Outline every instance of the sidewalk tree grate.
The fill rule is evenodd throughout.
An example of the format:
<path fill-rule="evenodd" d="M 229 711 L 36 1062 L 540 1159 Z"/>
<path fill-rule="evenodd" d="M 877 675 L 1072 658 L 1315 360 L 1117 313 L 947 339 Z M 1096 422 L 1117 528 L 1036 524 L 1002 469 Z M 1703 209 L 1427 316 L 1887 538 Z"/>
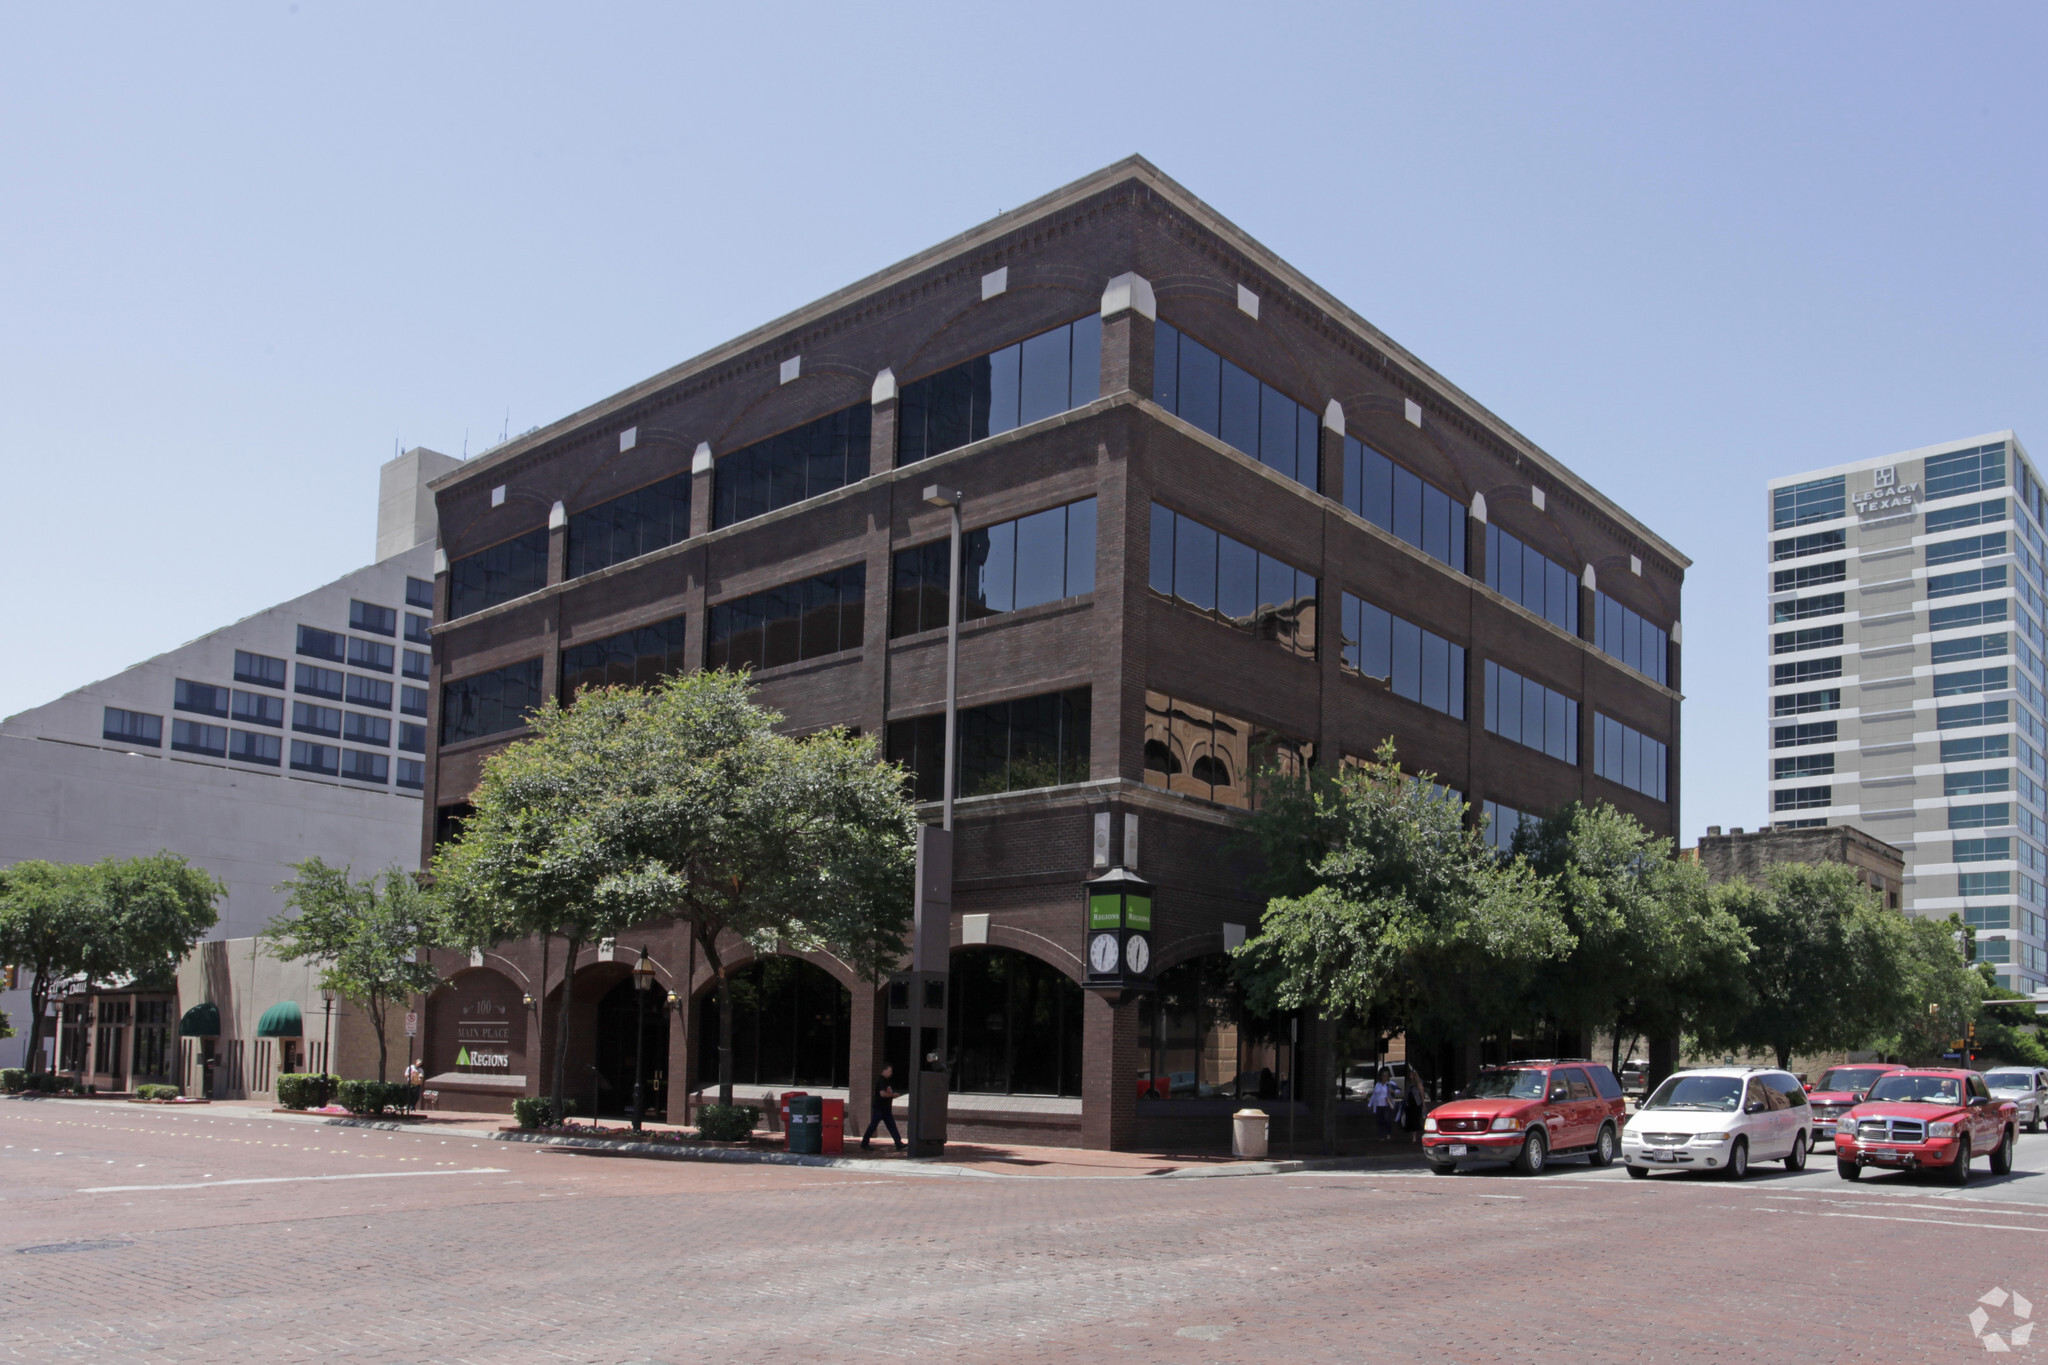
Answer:
<path fill-rule="evenodd" d="M 135 1244 L 130 1240 L 84 1240 L 47 1244 L 18 1248 L 18 1254 L 52 1254 L 101 1251 L 125 1248 Z"/>

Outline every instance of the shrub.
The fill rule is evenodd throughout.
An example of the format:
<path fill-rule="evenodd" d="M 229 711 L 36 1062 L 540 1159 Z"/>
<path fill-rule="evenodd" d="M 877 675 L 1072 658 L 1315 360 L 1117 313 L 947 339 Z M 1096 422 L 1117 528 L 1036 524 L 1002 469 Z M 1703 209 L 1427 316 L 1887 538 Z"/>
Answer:
<path fill-rule="evenodd" d="M 181 1092 L 179 1086 L 164 1084 L 142 1084 L 135 1087 L 135 1093 L 138 1098 L 149 1101 L 170 1100 L 178 1098 Z"/>
<path fill-rule="evenodd" d="M 699 1111 L 698 1134 L 703 1140 L 725 1142 L 747 1140 L 760 1116 L 759 1107 L 747 1105 L 709 1105 Z"/>
<path fill-rule="evenodd" d="M 551 1098 L 544 1096 L 517 1097 L 513 1102 L 513 1115 L 521 1129 L 540 1129 L 554 1126 L 555 1120 Z"/>
<path fill-rule="evenodd" d="M 0 1068 L 0 1091 L 7 1093 L 18 1093 L 27 1088 L 28 1074 L 25 1068 Z"/>
<path fill-rule="evenodd" d="M 278 1077 L 276 1092 L 280 1106 L 292 1109 L 322 1108 L 330 1102 L 341 1082 L 339 1077 L 330 1074 L 308 1073 L 291 1073 Z"/>
<path fill-rule="evenodd" d="M 373 1116 L 381 1113 L 386 1109 L 404 1109 L 411 1099 L 411 1087 L 401 1082 L 382 1082 L 370 1080 L 342 1080 L 336 1088 L 337 1097 L 341 1105 L 351 1113 L 360 1116 Z"/>
<path fill-rule="evenodd" d="M 56 1073 L 41 1072 L 28 1075 L 25 1088 L 30 1092 L 46 1094 L 55 1094 L 68 1093 L 74 1090 L 75 1086 L 71 1078 Z"/>

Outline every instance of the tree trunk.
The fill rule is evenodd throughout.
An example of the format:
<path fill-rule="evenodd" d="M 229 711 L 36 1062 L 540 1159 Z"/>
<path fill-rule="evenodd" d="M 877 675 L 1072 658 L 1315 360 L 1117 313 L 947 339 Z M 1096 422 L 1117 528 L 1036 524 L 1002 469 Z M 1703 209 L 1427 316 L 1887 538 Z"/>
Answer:
<path fill-rule="evenodd" d="M 1322 1148 L 1326 1156 L 1335 1156 L 1338 1124 L 1336 1064 L 1338 1021 L 1326 1018 L 1321 1020 L 1324 1043 L 1315 1069 L 1318 1075 L 1321 1093 L 1319 1101 L 1322 1115 Z"/>
<path fill-rule="evenodd" d="M 1786 1046 L 1774 1046 L 1775 1053 L 1779 1069 L 1789 1069 L 1790 1048 Z"/>
<path fill-rule="evenodd" d="M 719 1034 L 718 1063 L 719 1105 L 733 1104 L 732 1079 L 733 1000 L 723 963 L 715 948 L 715 931 L 711 934 L 698 934 L 699 942 L 704 951 L 707 965 L 713 973 L 718 1002 Z"/>
<path fill-rule="evenodd" d="M 32 1015 L 26 1060 L 28 1072 L 34 1073 L 39 1070 L 38 1064 L 42 1054 L 41 1044 L 47 1008 L 49 987 L 47 972 L 38 968 L 30 994 Z"/>
<path fill-rule="evenodd" d="M 542 933 L 542 958 L 538 988 L 535 998 L 533 1026 L 534 1030 L 528 1055 L 535 1059 L 536 1077 L 540 1076 L 538 1068 L 545 1064 L 542 1048 L 542 1040 L 545 1034 L 545 1015 L 550 963 L 551 933 Z M 537 1083 L 536 1090 L 543 1087 Z"/>
<path fill-rule="evenodd" d="M 552 1067 L 551 1104 L 555 1119 L 559 1123 L 566 1119 L 563 1093 L 574 975 L 574 964 L 581 945 L 581 939 L 569 935 L 567 942 L 562 998 L 558 1012 L 555 1054 Z"/>
<path fill-rule="evenodd" d="M 372 1026 L 376 1036 L 378 1045 L 378 1081 L 382 1083 L 386 1081 L 387 1067 L 387 1052 L 385 1012 L 378 1000 L 373 996 L 369 1004 Z"/>

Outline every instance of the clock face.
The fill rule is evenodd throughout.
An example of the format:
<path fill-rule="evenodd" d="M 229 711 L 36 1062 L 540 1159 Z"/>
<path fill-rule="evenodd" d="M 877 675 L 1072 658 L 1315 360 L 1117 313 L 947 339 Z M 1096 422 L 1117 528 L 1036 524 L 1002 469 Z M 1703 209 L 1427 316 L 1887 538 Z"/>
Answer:
<path fill-rule="evenodd" d="M 1091 967 L 1097 974 L 1109 974 L 1116 970 L 1120 954 L 1117 938 L 1114 933 L 1098 933 L 1090 940 L 1089 957 Z"/>
<path fill-rule="evenodd" d="M 1125 955 L 1129 969 L 1132 973 L 1141 974 L 1145 972 L 1149 964 L 1149 943 L 1143 934 L 1129 936 L 1125 946 Z"/>

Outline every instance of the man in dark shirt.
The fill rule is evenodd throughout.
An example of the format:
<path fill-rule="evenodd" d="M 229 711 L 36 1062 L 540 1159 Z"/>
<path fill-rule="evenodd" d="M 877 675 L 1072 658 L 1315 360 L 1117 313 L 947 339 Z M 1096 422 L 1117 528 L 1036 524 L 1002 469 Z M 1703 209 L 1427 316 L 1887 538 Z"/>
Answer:
<path fill-rule="evenodd" d="M 892 1114 L 892 1103 L 899 1093 L 893 1089 L 893 1066 L 884 1065 L 874 1082 L 871 1104 L 871 1119 L 861 1144 L 863 1150 L 868 1150 L 877 1127 L 885 1124 L 897 1150 L 903 1150 L 904 1144 Z"/>

